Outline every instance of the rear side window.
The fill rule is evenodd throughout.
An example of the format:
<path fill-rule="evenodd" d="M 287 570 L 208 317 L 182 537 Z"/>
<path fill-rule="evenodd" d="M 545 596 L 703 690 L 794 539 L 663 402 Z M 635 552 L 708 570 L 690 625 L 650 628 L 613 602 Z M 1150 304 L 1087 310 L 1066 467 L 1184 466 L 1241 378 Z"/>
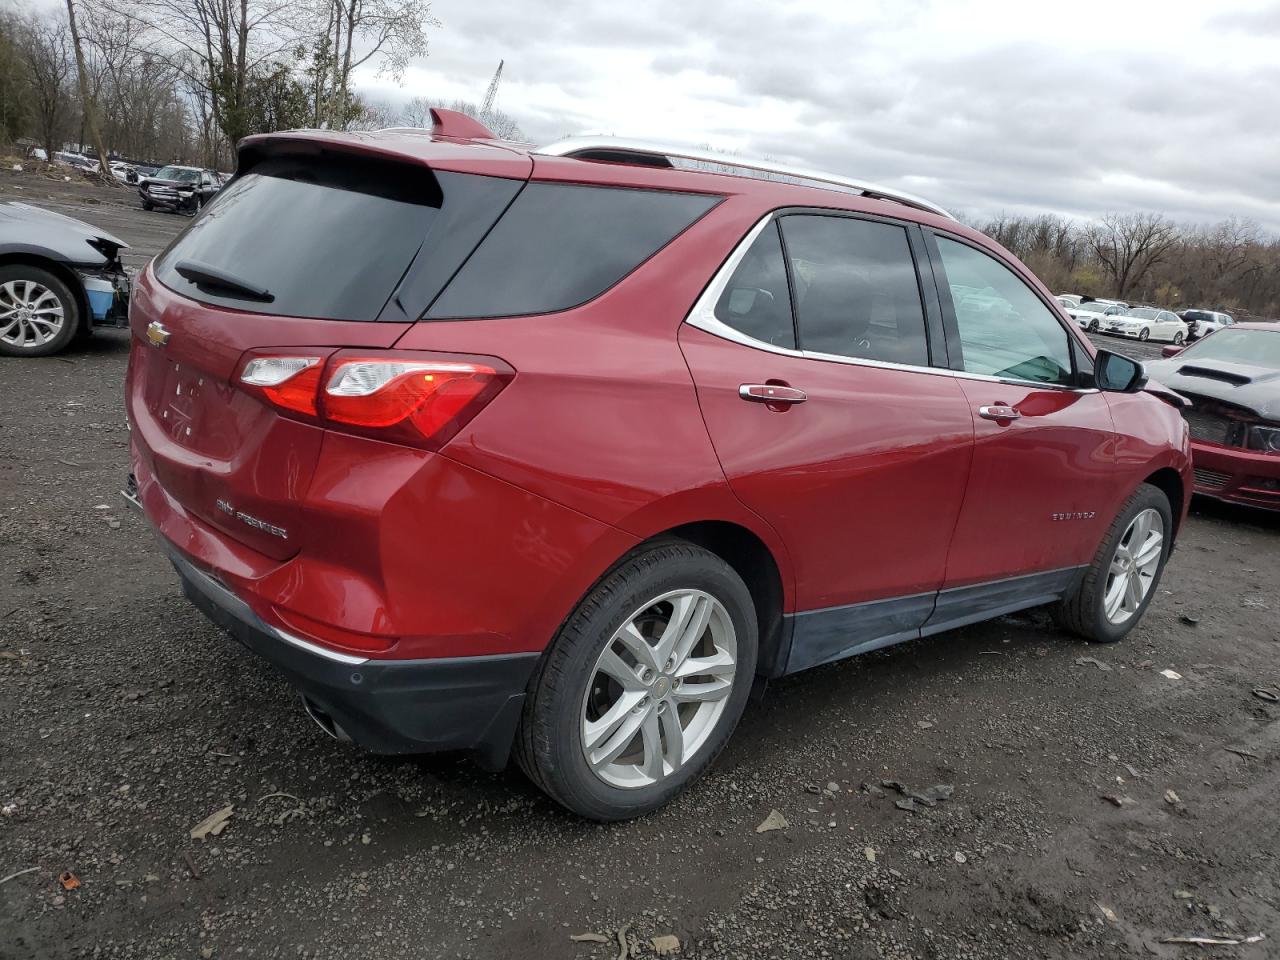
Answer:
<path fill-rule="evenodd" d="M 897 225 L 838 216 L 792 215 L 781 218 L 782 231 L 792 268 L 800 346 L 803 351 L 927 367 L 929 358 L 921 296 L 915 266 L 905 228 Z"/>
<path fill-rule="evenodd" d="M 715 308 L 715 317 L 728 326 L 756 340 L 779 347 L 794 349 L 796 344 L 793 318 L 784 257 L 776 222 L 768 224 L 754 242 L 730 279 Z"/>
<path fill-rule="evenodd" d="M 621 280 L 714 206 L 721 198 L 694 194 L 549 183 L 529 183 L 427 313 L 428 319 L 454 319 L 524 315 L 562 311 L 591 300 Z"/>

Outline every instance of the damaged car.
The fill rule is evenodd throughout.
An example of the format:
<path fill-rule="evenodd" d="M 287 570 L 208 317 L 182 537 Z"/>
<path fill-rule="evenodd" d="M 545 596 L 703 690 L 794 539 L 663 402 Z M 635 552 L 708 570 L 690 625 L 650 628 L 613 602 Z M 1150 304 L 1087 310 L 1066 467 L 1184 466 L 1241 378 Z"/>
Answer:
<path fill-rule="evenodd" d="M 1165 347 L 1165 359 L 1147 364 L 1149 375 L 1188 399 L 1191 405 L 1182 410 L 1190 431 L 1194 470 L 1194 493 L 1249 506 L 1280 510 L 1280 323 L 1235 323 L 1185 348 Z"/>
<path fill-rule="evenodd" d="M 220 189 L 220 182 L 212 170 L 194 167 L 170 165 L 139 181 L 138 188 L 142 210 L 159 209 L 193 214 L 203 207 Z"/>
<path fill-rule="evenodd" d="M 20 202 L 0 203 L 0 356 L 46 356 L 62 351 L 79 335 L 87 334 L 94 325 L 126 326 L 131 282 L 118 254 L 128 246 L 123 241 L 87 223 Z"/>

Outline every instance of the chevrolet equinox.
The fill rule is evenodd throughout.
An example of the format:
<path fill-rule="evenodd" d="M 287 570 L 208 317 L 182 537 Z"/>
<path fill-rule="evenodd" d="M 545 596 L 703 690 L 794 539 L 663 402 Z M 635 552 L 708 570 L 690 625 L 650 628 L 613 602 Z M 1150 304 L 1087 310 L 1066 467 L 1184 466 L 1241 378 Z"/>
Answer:
<path fill-rule="evenodd" d="M 722 158 L 613 138 L 572 139 L 537 149 L 502 142 L 468 117 L 438 110 L 434 131 L 292 132 L 251 137 L 240 144 L 237 175 L 140 278 L 133 298 L 127 395 L 133 473 L 125 494 L 143 508 L 196 607 L 282 671 L 327 733 L 383 753 L 467 749 L 492 769 L 514 758 L 538 786 L 575 813 L 602 821 L 628 818 L 659 808 L 706 771 L 737 725 L 753 683 L 1037 605 L 1051 605 L 1059 625 L 1092 641 L 1119 641 L 1152 603 L 1191 491 L 1188 436 L 1177 395 L 1148 380 L 1137 362 L 1092 347 L 1042 284 L 1008 252 L 926 200 L 837 176 Z"/>

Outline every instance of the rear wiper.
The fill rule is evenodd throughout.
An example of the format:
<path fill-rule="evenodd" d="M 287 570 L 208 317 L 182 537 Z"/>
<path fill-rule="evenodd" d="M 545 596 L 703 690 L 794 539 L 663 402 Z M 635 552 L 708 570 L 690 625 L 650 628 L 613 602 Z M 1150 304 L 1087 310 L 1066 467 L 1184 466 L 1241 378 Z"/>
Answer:
<path fill-rule="evenodd" d="M 203 287 L 220 288 L 240 295 L 246 298 L 264 302 L 273 302 L 274 296 L 266 288 L 234 276 L 211 265 L 191 260 L 183 260 L 173 266 L 177 273 L 189 281 Z"/>

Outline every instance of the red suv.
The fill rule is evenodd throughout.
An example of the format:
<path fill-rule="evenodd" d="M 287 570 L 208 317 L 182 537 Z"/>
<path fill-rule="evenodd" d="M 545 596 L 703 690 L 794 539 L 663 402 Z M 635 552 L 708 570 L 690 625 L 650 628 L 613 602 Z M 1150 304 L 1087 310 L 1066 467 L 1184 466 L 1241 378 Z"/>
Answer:
<path fill-rule="evenodd" d="M 325 731 L 382 753 L 466 749 L 494 768 L 511 754 L 541 788 L 573 811 L 605 821 L 655 810 L 704 772 L 733 731 L 754 682 L 1044 603 L 1085 638 L 1110 642 L 1128 633 L 1151 601 L 1189 499 L 1191 464 L 1178 398 L 1146 383 L 1140 364 L 1092 348 L 1031 273 L 1003 249 L 922 199 L 826 175 L 784 170 L 786 182 L 686 168 L 699 155 L 611 139 L 571 140 L 533 151 L 497 141 L 472 121 L 440 110 L 435 132 L 283 133 L 244 141 L 235 178 L 140 279 L 133 300 L 128 395 L 135 497 L 160 534 L 192 603 L 287 675 Z"/>

